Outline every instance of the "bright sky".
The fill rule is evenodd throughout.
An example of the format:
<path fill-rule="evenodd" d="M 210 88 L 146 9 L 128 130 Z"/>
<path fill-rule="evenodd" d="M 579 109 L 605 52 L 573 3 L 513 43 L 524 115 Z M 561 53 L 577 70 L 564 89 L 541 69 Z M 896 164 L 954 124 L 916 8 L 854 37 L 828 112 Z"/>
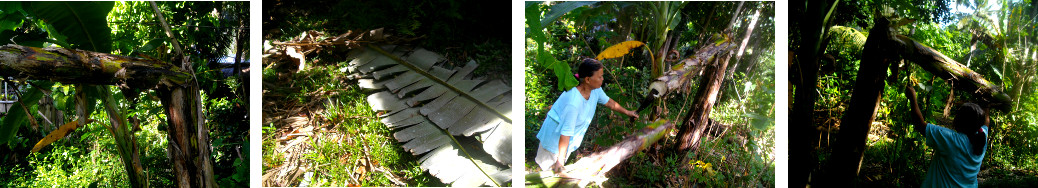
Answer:
<path fill-rule="evenodd" d="M 973 5 L 978 6 L 982 9 L 985 9 L 992 13 L 991 15 L 997 18 L 997 17 L 1001 16 L 1000 13 L 1003 3 L 1003 1 L 997 0 L 986 1 L 986 5 Z M 971 14 L 977 10 L 964 4 L 955 4 L 951 11 L 952 14 Z M 947 23 L 940 23 L 945 26 L 951 24 L 955 23 L 959 20 L 955 20 Z M 1010 0 L 1009 2 L 1013 3 L 1017 3 L 1021 0 Z M 970 3 L 976 3 L 975 1 Z M 1006 23 L 1000 23 L 1003 25 Z"/>

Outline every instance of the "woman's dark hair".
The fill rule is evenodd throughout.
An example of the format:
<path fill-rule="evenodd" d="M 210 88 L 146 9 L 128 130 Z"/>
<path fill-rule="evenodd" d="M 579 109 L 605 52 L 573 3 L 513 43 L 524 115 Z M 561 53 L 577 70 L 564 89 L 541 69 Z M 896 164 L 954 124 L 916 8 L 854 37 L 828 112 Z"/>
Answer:
<path fill-rule="evenodd" d="M 594 59 L 590 58 L 585 58 L 581 64 L 578 67 L 577 75 L 576 76 L 578 80 L 583 81 L 583 78 L 585 78 L 593 76 L 594 72 L 599 70 L 603 68 L 603 65 L 598 61 Z"/>
<path fill-rule="evenodd" d="M 959 132 L 968 135 L 974 155 L 980 155 L 983 151 L 984 147 L 986 144 L 986 136 L 980 129 L 984 122 L 984 110 L 978 105 L 974 103 L 965 103 L 958 108 L 953 124 Z"/>

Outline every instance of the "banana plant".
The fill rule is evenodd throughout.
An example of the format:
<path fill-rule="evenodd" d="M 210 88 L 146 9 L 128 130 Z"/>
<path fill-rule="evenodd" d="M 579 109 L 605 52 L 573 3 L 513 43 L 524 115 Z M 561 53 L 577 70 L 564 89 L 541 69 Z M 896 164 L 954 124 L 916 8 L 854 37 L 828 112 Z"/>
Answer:
<path fill-rule="evenodd" d="M 579 7 L 592 5 L 597 2 L 563 2 L 550 6 L 549 12 L 545 13 L 541 11 L 541 2 L 526 2 L 525 15 L 526 16 L 527 36 L 535 41 L 537 49 L 536 54 L 536 60 L 538 64 L 552 70 L 554 74 L 559 80 L 557 87 L 558 90 L 563 91 L 567 90 L 579 84 L 578 80 L 572 76 L 573 72 L 569 64 L 556 59 L 551 52 L 545 45 L 549 40 L 548 34 L 544 32 L 545 27 L 553 22 L 560 17 Z"/>
<path fill-rule="evenodd" d="M 207 137 L 208 131 L 204 129 L 204 117 L 201 113 L 199 91 L 189 64 L 179 67 L 161 60 L 129 57 L 108 54 L 111 49 L 111 29 L 107 27 L 107 15 L 113 6 L 113 2 L 23 2 L 17 5 L 0 3 L 0 7 L 26 8 L 21 12 L 28 18 L 38 21 L 47 33 L 46 42 L 60 45 L 61 47 L 24 46 L 15 44 L 0 46 L 0 75 L 9 76 L 21 80 L 30 80 L 31 86 L 19 100 L 20 108 L 32 107 L 45 94 L 49 94 L 53 82 L 76 85 L 75 104 L 79 119 L 76 125 L 69 125 L 61 132 L 52 132 L 53 135 L 67 134 L 71 127 L 81 127 L 86 124 L 95 102 L 100 99 L 109 121 L 106 127 L 115 139 L 117 148 L 132 187 L 148 187 L 147 174 L 142 167 L 139 157 L 138 146 L 124 110 L 118 105 L 121 101 L 112 96 L 109 86 L 116 85 L 127 91 L 157 89 L 166 111 L 167 119 L 173 127 L 170 131 L 170 150 L 173 155 L 175 176 L 179 186 L 209 187 L 214 185 Z M 20 114 L 14 111 L 0 119 L 0 142 L 8 142 L 16 130 L 28 120 L 33 123 L 34 117 L 26 111 Z M 37 146 L 44 147 L 46 143 L 40 142 Z M 57 98 L 67 98 L 62 96 L 53 96 Z M 25 44 L 43 44 L 43 42 Z"/>
<path fill-rule="evenodd" d="M 680 21 L 680 10 L 688 3 L 681 1 L 672 1 L 670 2 L 650 2 L 646 4 L 647 6 L 644 11 L 652 15 L 653 20 L 651 20 L 649 25 L 652 29 L 652 35 L 650 35 L 648 41 L 653 41 L 646 45 L 650 46 L 650 51 L 655 51 L 652 61 L 651 72 L 653 77 L 661 77 L 666 70 L 664 59 L 667 49 L 668 33 L 676 27 Z"/>
<path fill-rule="evenodd" d="M 511 181 L 511 144 L 512 140 L 511 103 L 511 87 L 500 80 L 487 80 L 473 77 L 471 73 L 478 65 L 472 60 L 464 66 L 452 69 L 437 65 L 445 60 L 443 56 L 421 48 L 391 45 L 381 46 L 369 45 L 353 49 L 348 56 L 351 61 L 348 70 L 361 76 L 358 84 L 363 88 L 376 90 L 366 98 L 373 110 L 384 112 L 380 121 L 394 131 L 394 138 L 403 143 L 403 148 L 416 156 L 422 156 L 419 160 L 421 168 L 444 182 L 456 186 L 468 187 L 485 185 L 502 186 Z"/>

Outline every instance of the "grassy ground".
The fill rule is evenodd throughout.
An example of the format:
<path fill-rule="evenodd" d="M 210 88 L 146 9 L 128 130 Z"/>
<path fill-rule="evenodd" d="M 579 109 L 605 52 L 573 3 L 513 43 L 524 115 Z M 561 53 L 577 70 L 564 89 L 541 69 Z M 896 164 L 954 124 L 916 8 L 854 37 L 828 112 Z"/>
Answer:
<path fill-rule="evenodd" d="M 415 157 L 400 148 L 400 144 L 393 139 L 388 129 L 378 121 L 379 119 L 364 100 L 366 96 L 354 83 L 350 83 L 339 70 L 343 63 L 317 66 L 297 73 L 281 72 L 271 69 L 265 69 L 264 119 L 263 166 L 264 174 L 292 167 L 306 169 L 302 173 L 289 176 L 280 186 L 298 186 L 302 182 L 310 186 L 394 186 L 393 178 L 407 186 L 438 186 L 440 182 L 419 168 Z M 291 133 L 301 133 L 305 135 L 285 140 Z"/>

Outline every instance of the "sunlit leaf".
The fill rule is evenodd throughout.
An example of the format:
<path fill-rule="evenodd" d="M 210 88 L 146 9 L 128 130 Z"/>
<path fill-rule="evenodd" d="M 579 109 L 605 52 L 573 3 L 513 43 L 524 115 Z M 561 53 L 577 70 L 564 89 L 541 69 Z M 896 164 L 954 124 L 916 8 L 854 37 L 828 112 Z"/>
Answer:
<path fill-rule="evenodd" d="M 537 57 L 537 60 L 540 64 L 545 66 L 553 71 L 554 75 L 558 78 L 559 82 L 557 86 L 557 90 L 563 91 L 567 90 L 579 84 L 578 80 L 574 76 L 571 68 L 568 63 L 562 62 L 557 60 L 549 53 L 544 50 L 539 50 Z"/>
<path fill-rule="evenodd" d="M 164 42 L 167 40 L 163 38 L 159 38 L 157 39 L 153 39 L 148 42 L 136 50 L 138 52 L 148 52 L 153 50 L 162 45 L 164 45 Z"/>
<path fill-rule="evenodd" d="M 629 53 L 631 49 L 639 47 L 645 44 L 639 41 L 626 41 L 614 45 L 607 48 L 597 55 L 596 59 L 600 60 L 605 59 L 621 57 Z"/>
<path fill-rule="evenodd" d="M 34 153 L 54 142 L 64 137 L 77 128 L 78 128 L 78 123 L 76 119 L 63 125 L 58 128 L 50 133 L 42 139 L 36 143 L 31 152 Z M 87 123 L 93 122 L 93 120 L 87 119 Z"/>

